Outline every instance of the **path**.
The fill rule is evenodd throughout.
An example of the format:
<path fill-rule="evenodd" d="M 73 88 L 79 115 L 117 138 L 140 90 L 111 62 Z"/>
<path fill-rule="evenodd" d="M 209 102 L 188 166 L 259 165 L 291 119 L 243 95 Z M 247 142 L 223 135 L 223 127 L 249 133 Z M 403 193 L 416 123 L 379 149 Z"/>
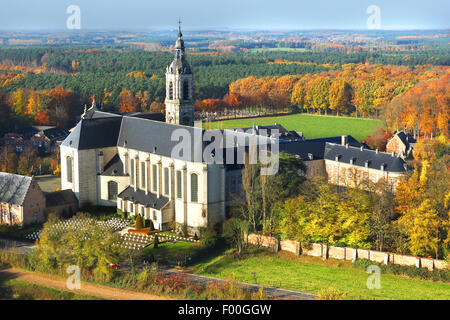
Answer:
<path fill-rule="evenodd" d="M 268 287 L 264 286 L 265 294 L 270 298 L 280 299 L 297 300 L 313 300 L 318 297 L 314 294 L 307 293 L 284 289 L 272 287 Z M 171 274 L 178 273 L 186 274 L 186 278 L 193 283 L 200 284 L 206 286 L 208 283 L 216 281 L 220 283 L 224 283 L 229 281 L 229 280 L 205 276 L 182 272 L 177 270 L 161 268 L 158 270 L 166 275 Z M 17 241 L 13 242 L 8 242 L 8 240 L 4 240 L 0 239 L 0 246 L 2 243 L 8 243 L 11 247 L 15 243 L 16 250 L 20 253 L 26 253 L 32 250 L 33 245 L 26 243 L 22 243 Z M 245 283 L 241 282 L 237 282 L 237 285 L 243 288 L 248 288 L 252 292 L 258 292 L 262 286 L 254 284 Z M 121 270 L 125 271 L 129 269 L 125 264 L 121 265 Z M 127 299 L 133 299 L 132 297 Z M 65 283 L 64 286 L 65 289 Z"/>
<path fill-rule="evenodd" d="M 82 282 L 80 290 L 69 290 L 66 285 L 66 279 L 52 275 L 42 274 L 34 272 L 30 272 L 14 268 L 4 268 L 0 270 L 0 276 L 5 278 L 12 279 L 50 288 L 72 292 L 83 295 L 96 297 L 109 300 L 172 300 L 174 299 L 164 296 L 160 296 L 121 289 Z"/>

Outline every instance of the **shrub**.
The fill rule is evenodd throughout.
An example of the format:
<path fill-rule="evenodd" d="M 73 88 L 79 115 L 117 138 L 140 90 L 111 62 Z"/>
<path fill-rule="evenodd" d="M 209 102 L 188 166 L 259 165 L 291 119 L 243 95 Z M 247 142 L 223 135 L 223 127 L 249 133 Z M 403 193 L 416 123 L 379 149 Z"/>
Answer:
<path fill-rule="evenodd" d="M 318 292 L 317 299 L 318 300 L 343 300 L 347 297 L 346 296 L 345 294 L 340 292 L 338 289 L 332 287 L 328 287 L 330 288 L 322 289 Z"/>
<path fill-rule="evenodd" d="M 154 231 L 154 225 L 152 220 L 145 220 L 145 226 L 149 228 L 149 231 Z"/>
<path fill-rule="evenodd" d="M 141 288 L 143 288 L 151 284 L 156 280 L 158 271 L 157 263 L 153 263 L 149 266 L 145 266 L 140 273 L 138 273 L 136 277 L 137 283 L 137 285 Z"/>
<path fill-rule="evenodd" d="M 139 216 L 136 217 L 135 224 L 135 229 L 139 229 L 137 230 L 144 228 L 144 221 L 143 217 L 139 215 Z"/>
<path fill-rule="evenodd" d="M 216 230 L 215 229 L 210 227 L 204 230 L 203 229 L 203 233 L 201 237 L 201 243 L 207 247 L 211 248 L 216 246 L 217 243 L 219 239 L 219 236 Z"/>
<path fill-rule="evenodd" d="M 153 247 L 156 248 L 158 248 L 159 240 L 157 235 L 155 235 Z"/>
<path fill-rule="evenodd" d="M 117 214 L 123 219 L 126 219 L 127 217 L 127 212 L 125 212 L 118 208 L 117 210 Z"/>

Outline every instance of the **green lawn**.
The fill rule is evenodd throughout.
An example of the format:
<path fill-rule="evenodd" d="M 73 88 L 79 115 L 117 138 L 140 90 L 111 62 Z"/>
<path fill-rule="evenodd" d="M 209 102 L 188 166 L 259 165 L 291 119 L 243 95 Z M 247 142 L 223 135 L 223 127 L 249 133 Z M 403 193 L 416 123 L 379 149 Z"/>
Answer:
<path fill-rule="evenodd" d="M 326 116 L 303 114 L 288 115 L 256 118 L 244 119 L 228 120 L 213 122 L 210 124 L 215 128 L 224 129 L 244 127 L 251 127 L 254 123 L 257 125 L 268 125 L 276 123 L 283 125 L 286 129 L 290 130 L 301 131 L 307 139 L 344 135 L 351 135 L 356 139 L 360 141 L 377 129 L 384 126 L 383 122 L 379 120 L 357 118 Z"/>
<path fill-rule="evenodd" d="M 179 241 L 175 243 L 169 242 L 162 243 L 158 245 L 158 248 L 154 248 L 152 244 L 143 250 L 143 256 L 148 259 L 152 256 L 160 264 L 170 267 L 174 267 L 178 266 L 178 262 L 180 262 L 184 265 L 186 256 L 190 256 L 190 260 L 186 261 L 188 266 L 194 263 L 200 263 L 209 260 L 211 257 L 222 254 L 222 250 L 213 250 L 206 247 L 200 243 L 193 243 L 189 242 Z"/>
<path fill-rule="evenodd" d="M 450 283 L 444 283 L 413 279 L 402 276 L 392 275 L 381 275 L 381 289 L 369 290 L 366 285 L 369 274 L 364 271 L 352 267 L 350 261 L 340 261 L 332 259 L 324 262 L 319 258 L 304 256 L 297 257 L 289 253 L 281 252 L 277 254 L 260 250 L 256 250 L 242 259 L 234 259 L 229 255 L 222 255 L 206 263 L 198 264 L 196 268 L 196 273 L 209 276 L 230 279 L 234 277 L 238 281 L 278 287 L 309 293 L 318 293 L 320 289 L 335 288 L 351 299 L 450 299 Z M 256 276 L 256 282 L 253 276 L 254 271 Z"/>
<path fill-rule="evenodd" d="M 6 280 L 0 278 L 0 300 L 71 300 L 99 300 L 98 298 L 77 294 L 67 291 L 57 290 L 24 282 L 11 279 Z"/>

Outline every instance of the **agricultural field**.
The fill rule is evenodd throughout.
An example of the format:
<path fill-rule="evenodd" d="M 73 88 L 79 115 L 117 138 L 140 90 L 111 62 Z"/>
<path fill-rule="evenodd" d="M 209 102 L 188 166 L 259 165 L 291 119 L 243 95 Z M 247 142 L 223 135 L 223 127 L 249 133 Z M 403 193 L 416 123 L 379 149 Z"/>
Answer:
<path fill-rule="evenodd" d="M 357 118 L 313 115 L 305 114 L 295 114 L 291 115 L 276 116 L 256 118 L 228 120 L 206 123 L 214 128 L 224 129 L 244 127 L 250 127 L 254 125 L 269 125 L 277 123 L 283 125 L 286 129 L 303 132 L 303 135 L 308 139 L 344 135 L 351 135 L 359 141 L 363 140 L 366 136 L 372 133 L 379 128 L 385 128 L 385 124 L 381 120 Z"/>
<path fill-rule="evenodd" d="M 229 254 L 219 256 L 206 263 L 195 265 L 196 273 L 203 275 L 227 279 L 235 279 L 239 281 L 317 294 L 322 289 L 333 288 L 338 290 L 347 299 L 431 299 L 446 300 L 450 299 L 450 284 L 448 283 L 414 279 L 399 275 L 381 274 L 381 289 L 369 290 L 366 285 L 369 274 L 360 269 L 353 268 L 351 261 L 342 261 L 331 259 L 323 262 L 321 258 L 304 256 L 297 257 L 289 253 L 283 252 L 275 253 L 259 250 L 254 250 L 238 260 Z"/>

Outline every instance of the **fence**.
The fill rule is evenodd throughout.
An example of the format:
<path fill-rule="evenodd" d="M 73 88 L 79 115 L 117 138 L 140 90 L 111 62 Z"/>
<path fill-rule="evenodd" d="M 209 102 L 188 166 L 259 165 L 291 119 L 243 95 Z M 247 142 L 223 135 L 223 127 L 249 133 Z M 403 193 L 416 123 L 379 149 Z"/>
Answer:
<path fill-rule="evenodd" d="M 393 253 L 347 247 L 339 247 L 329 246 L 326 244 L 316 243 L 312 243 L 309 248 L 302 248 L 298 241 L 290 240 L 284 240 L 280 241 L 273 237 L 254 234 L 249 234 L 247 237 L 249 244 L 272 248 L 277 251 L 279 250 L 291 252 L 297 255 L 301 254 L 318 257 L 325 259 L 331 258 L 345 260 L 353 260 L 360 258 L 386 264 L 395 264 L 409 266 L 423 267 L 430 270 L 437 269 L 445 269 L 449 267 L 447 261 L 434 259 L 403 255 Z"/>

